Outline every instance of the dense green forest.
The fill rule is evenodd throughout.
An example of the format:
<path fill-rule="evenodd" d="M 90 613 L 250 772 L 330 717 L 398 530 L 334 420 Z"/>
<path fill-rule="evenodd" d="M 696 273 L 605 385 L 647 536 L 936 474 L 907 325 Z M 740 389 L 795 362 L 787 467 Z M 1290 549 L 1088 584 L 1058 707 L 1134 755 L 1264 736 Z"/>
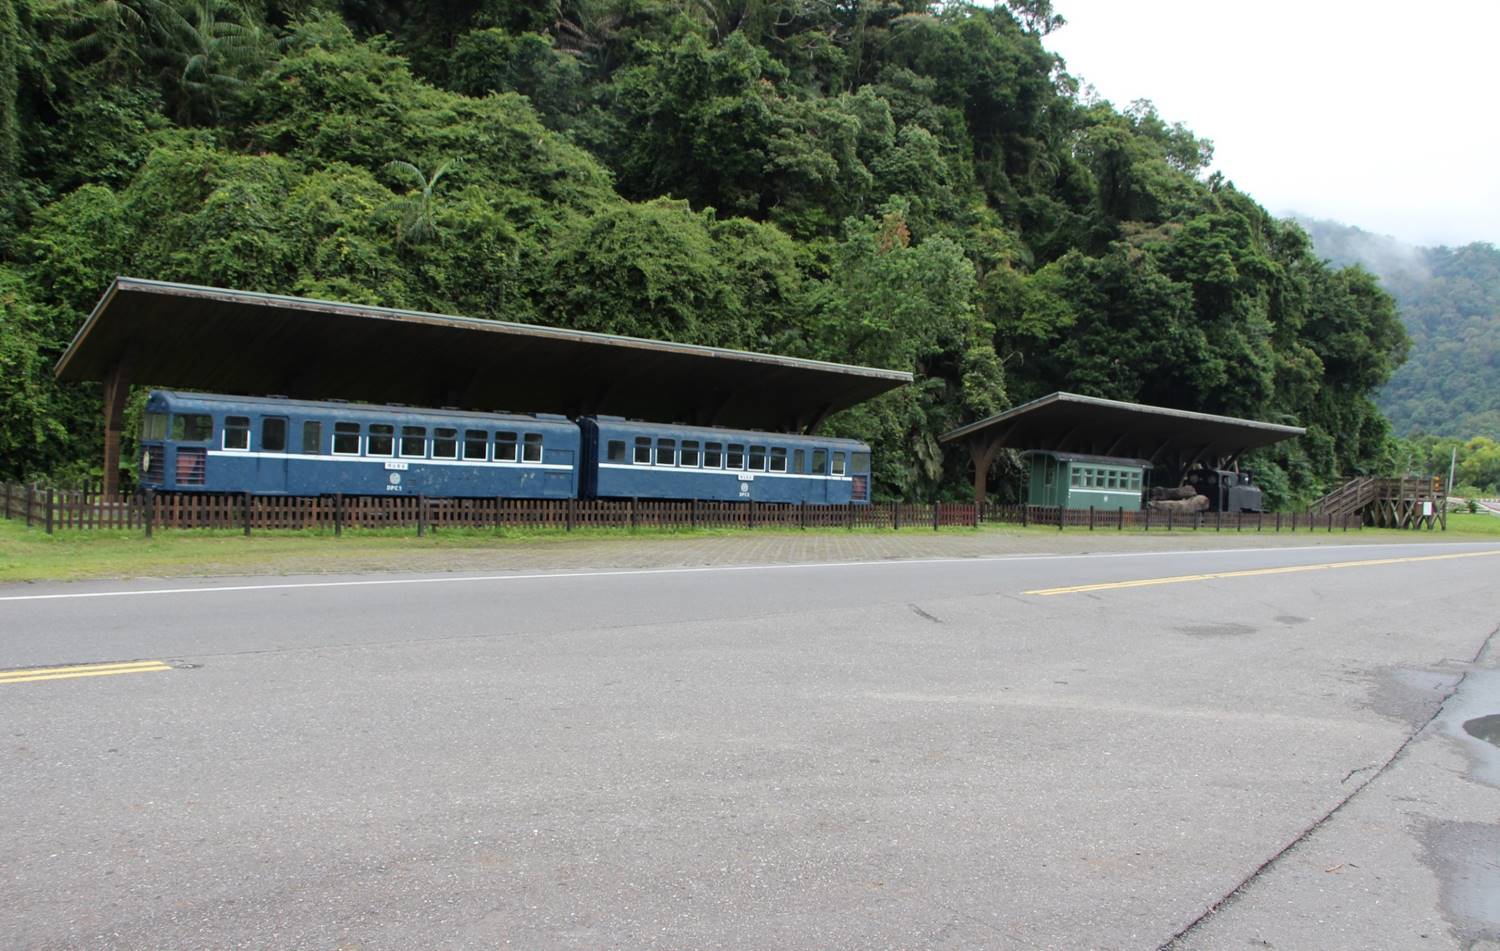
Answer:
<path fill-rule="evenodd" d="M 1307 220 L 1301 222 L 1313 240 L 1317 252 L 1337 266 L 1361 265 L 1376 275 L 1394 298 L 1412 341 L 1409 357 L 1376 399 L 1399 435 L 1424 434 L 1453 437 L 1500 439 L 1500 249 L 1483 242 L 1456 248 L 1418 248 L 1334 222 Z"/>
<path fill-rule="evenodd" d="M 1046 0 L 991 7 L 915 2 L 733 0 L 5 0 L 0 22 L 0 476 L 86 473 L 99 459 L 98 390 L 52 384 L 50 366 L 115 273 L 568 326 L 908 369 L 918 382 L 831 421 L 875 443 L 879 494 L 923 499 L 965 492 L 968 458 L 935 442 L 942 430 L 1055 389 L 1307 425 L 1309 434 L 1254 461 L 1273 501 L 1307 498 L 1339 475 L 1391 465 L 1389 426 L 1372 401 L 1408 348 L 1390 298 L 1367 271 L 1323 265 L 1300 226 L 1277 219 L 1209 167 L 1212 145 L 1140 101 L 1123 110 L 1085 95 L 1043 38 L 1063 23 Z"/>

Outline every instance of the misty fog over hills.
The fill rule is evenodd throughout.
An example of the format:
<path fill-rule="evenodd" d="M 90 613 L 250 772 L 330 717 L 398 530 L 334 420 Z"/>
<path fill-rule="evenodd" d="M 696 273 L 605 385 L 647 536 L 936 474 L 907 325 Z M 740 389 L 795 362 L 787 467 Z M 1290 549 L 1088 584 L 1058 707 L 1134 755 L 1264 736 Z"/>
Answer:
<path fill-rule="evenodd" d="M 1338 266 L 1360 265 L 1380 278 L 1382 286 L 1394 297 L 1413 344 L 1407 360 L 1376 398 L 1398 435 L 1420 432 L 1461 437 L 1481 435 L 1500 438 L 1500 249 L 1484 242 L 1457 247 L 1421 248 L 1337 222 L 1296 217 L 1313 239 L 1317 254 Z"/>

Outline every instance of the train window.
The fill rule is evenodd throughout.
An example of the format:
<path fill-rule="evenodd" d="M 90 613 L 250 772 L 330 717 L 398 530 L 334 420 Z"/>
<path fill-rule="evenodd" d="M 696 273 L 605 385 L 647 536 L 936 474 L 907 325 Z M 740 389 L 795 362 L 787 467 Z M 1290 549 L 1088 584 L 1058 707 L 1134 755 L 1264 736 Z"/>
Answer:
<path fill-rule="evenodd" d="M 835 476 L 845 476 L 846 453 L 842 452 L 834 452 L 832 455 L 832 474 Z"/>
<path fill-rule="evenodd" d="M 408 425 L 402 427 L 400 446 L 400 455 L 404 457 L 424 457 L 426 453 L 426 428 L 421 426 L 412 426 Z"/>
<path fill-rule="evenodd" d="M 745 447 L 741 444 L 729 444 L 727 448 L 726 459 L 726 468 L 738 470 L 745 468 L 744 455 Z"/>
<path fill-rule="evenodd" d="M 488 432 L 484 430 L 465 430 L 463 456 L 465 460 L 478 461 L 486 461 L 487 455 Z"/>
<path fill-rule="evenodd" d="M 855 473 L 866 473 L 870 472 L 871 457 L 869 452 L 855 452 L 851 454 L 851 470 Z"/>
<path fill-rule="evenodd" d="M 797 449 L 793 451 L 792 460 L 792 471 L 800 474 L 805 472 L 805 449 Z"/>
<path fill-rule="evenodd" d="M 458 432 L 456 428 L 449 428 L 439 427 L 434 430 L 434 437 L 432 453 L 433 458 L 446 459 L 456 459 L 458 454 Z"/>
<path fill-rule="evenodd" d="M 1108 473 L 1107 482 L 1107 487 L 1111 489 L 1118 489 L 1120 486 L 1118 471 L 1112 470 Z"/>
<path fill-rule="evenodd" d="M 773 447 L 770 451 L 769 469 L 773 472 L 786 472 L 787 468 L 787 451 L 785 448 Z"/>
<path fill-rule="evenodd" d="M 263 419 L 260 450 L 270 452 L 284 452 L 287 444 L 287 420 L 283 417 L 268 417 Z"/>
<path fill-rule="evenodd" d="M 656 461 L 658 465 L 669 466 L 675 465 L 675 440 L 663 438 L 657 440 Z"/>
<path fill-rule="evenodd" d="M 707 442 L 704 447 L 703 466 L 706 468 L 718 469 L 722 467 L 722 444 L 717 442 Z"/>
<path fill-rule="evenodd" d="M 1142 473 L 1139 471 L 1135 471 L 1132 474 L 1130 489 L 1138 490 L 1142 488 Z"/>
<path fill-rule="evenodd" d="M 648 437 L 637 437 L 634 444 L 633 463 L 648 465 L 651 463 L 652 453 L 652 440 Z"/>
<path fill-rule="evenodd" d="M 336 422 L 334 426 L 334 432 L 332 448 L 333 453 L 345 455 L 358 455 L 360 451 L 360 424 L 355 422 Z"/>
<path fill-rule="evenodd" d="M 766 468 L 766 446 L 751 445 L 749 448 L 749 464 L 748 468 L 754 471 L 764 471 Z"/>
<path fill-rule="evenodd" d="M 827 475 L 827 451 L 822 449 L 815 449 L 812 453 L 812 474 L 817 475 Z"/>
<path fill-rule="evenodd" d="M 227 450 L 248 450 L 250 439 L 250 421 L 248 416 L 226 416 L 223 434 L 223 448 Z"/>
<path fill-rule="evenodd" d="M 530 463 L 541 463 L 543 456 L 543 435 L 536 433 L 525 433 L 523 439 L 523 461 Z"/>
<path fill-rule="evenodd" d="M 317 421 L 304 421 L 302 429 L 302 452 L 306 454 L 317 454 L 321 452 L 321 423 Z"/>
<path fill-rule="evenodd" d="M 173 440 L 198 442 L 207 441 L 211 436 L 213 426 L 211 416 L 204 414 L 174 414 L 172 418 L 172 436 Z"/>
<path fill-rule="evenodd" d="M 1080 487 L 1082 480 L 1082 472 L 1080 468 L 1076 467 L 1072 467 L 1070 470 L 1070 485 L 1074 487 Z"/>
<path fill-rule="evenodd" d="M 494 461 L 499 462 L 518 462 L 517 445 L 518 433 L 501 431 L 495 433 L 495 444 Z"/>
<path fill-rule="evenodd" d="M 687 467 L 697 467 L 699 464 L 699 442 L 695 440 L 684 440 L 681 445 L 681 450 L 680 465 Z"/>
<path fill-rule="evenodd" d="M 614 463 L 624 463 L 626 460 L 626 446 L 624 440 L 609 440 L 607 446 L 607 452 L 606 461 Z"/>
<path fill-rule="evenodd" d="M 366 447 L 367 456 L 392 456 L 394 451 L 394 426 L 389 424 L 370 424 L 368 428 L 368 435 Z"/>
<path fill-rule="evenodd" d="M 167 413 L 147 412 L 144 416 L 142 430 L 142 440 L 160 440 L 165 439 L 167 432 Z"/>

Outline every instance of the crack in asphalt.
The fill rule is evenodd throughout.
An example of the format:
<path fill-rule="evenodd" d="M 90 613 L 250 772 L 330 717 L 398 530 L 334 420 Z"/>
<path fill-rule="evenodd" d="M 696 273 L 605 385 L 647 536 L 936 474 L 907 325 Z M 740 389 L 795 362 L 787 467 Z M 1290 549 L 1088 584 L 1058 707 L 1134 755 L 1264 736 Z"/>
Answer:
<path fill-rule="evenodd" d="M 1249 873 L 1229 891 L 1211 904 L 1201 913 L 1158 946 L 1157 951 L 1174 951 L 1201 926 L 1218 913 L 1233 904 L 1255 880 L 1278 864 L 1283 858 L 1308 839 L 1399 760 L 1415 739 L 1425 732 L 1432 723 L 1441 717 L 1450 700 L 1460 691 L 1468 676 L 1469 671 L 1464 671 L 1443 696 L 1429 717 L 1417 726 L 1379 767 L 1331 808 Z M 1483 658 L 1500 633 L 1498 624 L 1482 641 L 1469 663 L 1474 666 Z M 1363 770 L 1353 770 L 1345 778 L 1346 783 L 1349 777 Z"/>

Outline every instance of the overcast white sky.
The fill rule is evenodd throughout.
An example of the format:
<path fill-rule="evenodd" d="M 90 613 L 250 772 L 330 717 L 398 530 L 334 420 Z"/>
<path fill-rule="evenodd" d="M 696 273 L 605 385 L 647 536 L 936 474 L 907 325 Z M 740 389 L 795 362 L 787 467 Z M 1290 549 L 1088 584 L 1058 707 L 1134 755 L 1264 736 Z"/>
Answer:
<path fill-rule="evenodd" d="M 1100 95 L 1122 109 L 1136 98 L 1152 99 L 1166 122 L 1180 121 L 1215 144 L 1214 167 L 1275 214 L 1296 212 L 1337 220 L 1418 245 L 1457 245 L 1479 240 L 1500 244 L 1500 0 L 1454 0 L 1429 6 L 1385 0 L 1257 0 L 1053 0 L 1068 24 L 1045 39 L 1047 46 L 1065 58 L 1071 74 L 1094 86 Z"/>

